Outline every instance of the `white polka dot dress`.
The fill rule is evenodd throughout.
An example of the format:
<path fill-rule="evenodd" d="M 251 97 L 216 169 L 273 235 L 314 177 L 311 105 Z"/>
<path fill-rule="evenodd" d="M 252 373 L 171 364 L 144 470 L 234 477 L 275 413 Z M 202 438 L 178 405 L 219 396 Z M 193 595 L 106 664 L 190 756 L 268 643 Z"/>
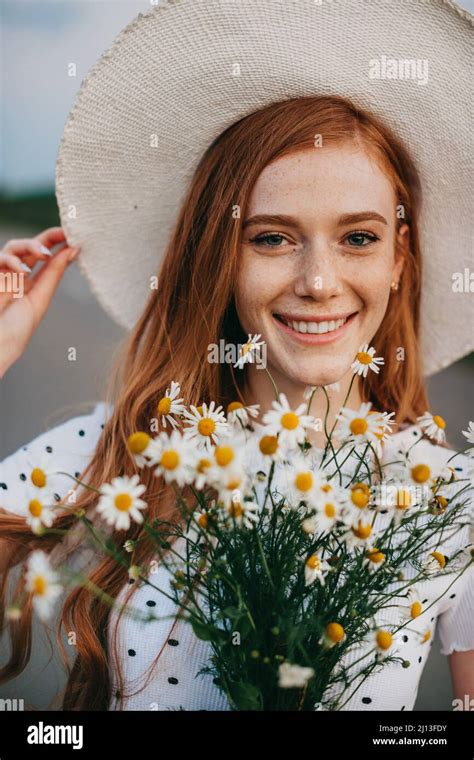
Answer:
<path fill-rule="evenodd" d="M 208 643 L 197 639 L 189 623 L 176 617 L 178 609 L 174 602 L 146 584 L 137 581 L 126 584 L 119 595 L 121 603 L 131 593 L 126 609 L 144 614 L 153 613 L 158 619 L 147 623 L 129 614 L 111 613 L 108 631 L 112 688 L 110 710 L 229 710 L 228 702 L 209 674 L 198 674 L 212 653 Z M 413 710 L 419 683 L 437 628 L 443 654 L 474 649 L 474 570 L 472 565 L 449 589 L 442 599 L 436 601 L 452 581 L 452 576 L 436 577 L 417 585 L 427 612 L 410 623 L 410 631 L 402 632 L 399 652 L 410 664 L 406 669 L 393 662 L 367 678 L 344 706 L 343 710 Z M 26 476 L 39 461 L 54 463 L 54 467 L 78 476 L 90 462 L 109 408 L 100 401 L 91 413 L 75 417 L 43 433 L 0 463 L 0 507 L 17 514 L 26 515 L 28 502 L 35 490 Z M 402 444 L 412 442 L 419 433 L 418 427 L 410 426 L 392 436 L 385 449 L 386 455 Z M 451 537 L 449 545 L 443 544 L 447 553 L 469 543 L 469 529 L 467 525 Z M 160 564 L 149 579 L 157 587 L 169 591 L 170 573 Z M 430 447 L 429 455 L 444 463 L 453 454 L 451 450 L 421 441 L 417 448 Z M 55 476 L 55 499 L 65 496 L 73 483 L 67 476 Z M 459 456 L 452 463 L 462 477 L 472 477 L 472 460 Z M 124 677 L 123 689 L 119 690 L 116 662 L 118 656 Z M 395 622 L 395 611 L 386 610 L 386 623 Z M 428 629 L 432 635 L 424 644 L 420 641 Z M 115 628 L 117 632 L 117 652 L 112 649 Z M 148 669 L 159 653 L 159 657 L 151 675 Z M 473 507 L 466 504 L 464 518 Z"/>

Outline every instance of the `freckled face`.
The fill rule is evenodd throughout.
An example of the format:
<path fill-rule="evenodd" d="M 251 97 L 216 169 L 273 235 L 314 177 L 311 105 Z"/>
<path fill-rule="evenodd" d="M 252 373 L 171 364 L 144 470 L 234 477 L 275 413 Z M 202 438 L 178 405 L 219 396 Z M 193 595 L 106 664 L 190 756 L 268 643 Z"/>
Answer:
<path fill-rule="evenodd" d="M 267 359 L 270 371 L 300 384 L 319 385 L 338 382 L 348 370 L 361 344 L 371 341 L 383 319 L 390 294 L 391 281 L 399 279 L 403 263 L 401 255 L 395 253 L 397 234 L 402 249 L 408 233 L 407 225 L 396 233 L 396 197 L 391 181 L 368 153 L 347 142 L 333 147 L 309 149 L 279 159 L 265 168 L 254 186 L 244 222 L 235 300 L 241 325 L 245 333 L 260 333 L 267 344 Z M 257 219 L 262 216 L 285 218 L 277 219 Z"/>

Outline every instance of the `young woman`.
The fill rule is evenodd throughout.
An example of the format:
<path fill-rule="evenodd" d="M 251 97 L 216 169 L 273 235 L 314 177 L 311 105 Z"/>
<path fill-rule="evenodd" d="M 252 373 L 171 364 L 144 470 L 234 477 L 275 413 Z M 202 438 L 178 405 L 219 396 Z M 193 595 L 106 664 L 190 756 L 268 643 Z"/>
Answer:
<path fill-rule="evenodd" d="M 231 364 L 208 362 L 208 347 L 219 343 L 242 344 L 248 334 L 261 334 L 267 346 L 267 368 L 293 409 L 300 404 L 307 386 L 332 386 L 329 425 L 334 422 L 352 378 L 351 365 L 362 344 L 374 345 L 385 362 L 382 370 L 353 385 L 347 406 L 356 410 L 364 399 L 396 415 L 397 430 L 386 445 L 391 452 L 422 434 L 415 420 L 429 409 L 423 377 L 419 340 L 422 293 L 422 258 L 419 229 L 420 179 L 408 148 L 382 120 L 344 98 L 327 95 L 302 95 L 276 101 L 235 121 L 212 141 L 194 171 L 159 269 L 159 277 L 122 351 L 106 404 L 99 403 L 91 414 L 66 421 L 8 457 L 1 465 L 0 517 L 1 567 L 6 572 L 39 547 L 49 553 L 53 564 L 68 560 L 87 570 L 90 580 L 110 596 L 140 609 L 155 608 L 165 619 L 146 625 L 113 611 L 82 585 L 73 589 L 64 603 L 62 619 L 65 633 L 74 632 L 75 656 L 63 702 L 64 709 L 227 709 L 226 701 L 208 676 L 194 677 L 210 653 L 205 643 L 196 639 L 190 626 L 172 615 L 178 611 L 162 596 L 129 581 L 126 570 L 107 557 L 98 557 L 93 567 L 80 530 L 35 537 L 28 520 L 29 474 L 41 457 L 51 457 L 55 469 L 71 473 L 97 488 L 119 474 L 133 475 L 138 469 L 126 446 L 130 432 L 149 429 L 151 419 L 163 419 L 163 397 L 173 381 L 178 381 L 186 404 L 214 400 L 226 409 L 233 401 L 260 405 L 260 414 L 270 408 L 274 393 L 267 374 L 251 364 L 233 372 Z M 3 374 L 21 355 L 49 304 L 64 271 L 78 250 L 68 245 L 50 256 L 41 250 L 66 241 L 62 228 L 53 228 L 28 241 L 9 241 L 0 254 L 1 270 L 20 271 L 21 263 L 46 262 L 37 275 L 28 276 L 23 300 L 0 294 L 0 363 Z M 432 608 L 431 633 L 438 621 L 444 654 L 449 655 L 456 697 L 474 691 L 473 574 L 464 573 L 453 593 Z M 404 641 L 411 669 L 372 675 L 344 709 L 412 710 L 427 654 L 415 640 Z M 12 621 L 12 653 L 0 676 L 4 682 L 25 669 L 30 655 L 31 605 L 27 605 L 19 620 Z M 172 489 L 143 469 L 148 517 L 178 519 Z M 454 452 L 423 440 L 418 446 L 432 462 L 444 463 Z M 75 503 L 97 522 L 95 493 L 83 490 Z M 153 545 L 140 542 L 134 560 L 145 567 L 155 559 Z M 141 527 L 133 523 L 130 530 L 111 533 L 117 544 L 140 536 Z M 315 417 L 325 417 L 324 394 L 316 393 L 311 411 Z M 75 519 L 65 512 L 54 520 L 54 528 L 68 529 Z M 65 499 L 71 480 L 58 475 L 58 500 Z M 446 550 L 468 544 L 469 535 L 464 529 Z M 425 594 L 434 600 L 441 587 L 428 580 Z M 169 582 L 162 566 L 153 581 L 158 586 Z M 325 444 L 322 432 L 309 438 L 317 448 Z M 469 471 L 466 457 L 457 458 L 460 473 Z"/>

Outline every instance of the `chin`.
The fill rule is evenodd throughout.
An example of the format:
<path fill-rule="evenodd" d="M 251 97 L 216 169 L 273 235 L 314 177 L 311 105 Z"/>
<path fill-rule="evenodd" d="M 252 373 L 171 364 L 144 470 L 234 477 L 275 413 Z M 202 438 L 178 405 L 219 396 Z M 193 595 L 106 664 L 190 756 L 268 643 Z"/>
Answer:
<path fill-rule="evenodd" d="M 348 362 L 350 363 L 345 362 L 339 366 L 332 365 L 327 367 L 318 366 L 314 367 L 303 368 L 299 371 L 295 372 L 295 368 L 293 365 L 291 373 L 286 373 L 284 368 L 280 368 L 282 372 L 289 375 L 293 381 L 302 385 L 311 386 L 323 386 L 330 385 L 337 382 L 340 382 L 350 369 L 352 361 Z"/>

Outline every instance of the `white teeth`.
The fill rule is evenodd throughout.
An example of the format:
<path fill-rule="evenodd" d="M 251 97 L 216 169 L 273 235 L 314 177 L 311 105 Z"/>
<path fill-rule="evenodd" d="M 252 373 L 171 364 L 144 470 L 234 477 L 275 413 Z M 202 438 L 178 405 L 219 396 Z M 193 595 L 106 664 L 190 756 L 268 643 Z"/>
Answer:
<path fill-rule="evenodd" d="M 282 317 L 283 321 L 298 333 L 324 334 L 335 330 L 342 326 L 346 322 L 346 318 L 337 320 L 318 322 L 304 322 L 288 321 Z"/>

